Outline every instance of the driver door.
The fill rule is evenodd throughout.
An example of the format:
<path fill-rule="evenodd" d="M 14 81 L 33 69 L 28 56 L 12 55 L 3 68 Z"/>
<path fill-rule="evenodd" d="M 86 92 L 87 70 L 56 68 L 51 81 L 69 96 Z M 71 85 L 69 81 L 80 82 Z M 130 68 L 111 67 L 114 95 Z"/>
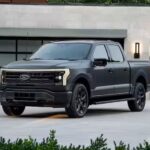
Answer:
<path fill-rule="evenodd" d="M 101 44 L 102 45 L 97 45 L 94 50 L 93 56 L 93 60 L 96 59 L 107 59 L 108 61 L 106 66 L 94 66 L 93 69 L 93 73 L 94 83 L 95 87 L 93 91 L 93 97 L 102 96 L 114 95 L 115 90 L 114 85 L 115 87 L 115 76 L 114 71 L 112 65 L 109 61 L 110 59 L 107 51 L 105 45 Z"/>

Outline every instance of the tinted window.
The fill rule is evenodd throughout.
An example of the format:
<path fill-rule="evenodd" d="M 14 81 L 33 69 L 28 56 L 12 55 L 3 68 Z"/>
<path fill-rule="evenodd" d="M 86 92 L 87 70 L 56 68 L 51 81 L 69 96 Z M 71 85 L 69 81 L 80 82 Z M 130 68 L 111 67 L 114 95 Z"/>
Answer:
<path fill-rule="evenodd" d="M 104 45 L 100 45 L 96 46 L 94 53 L 94 57 L 93 55 L 94 59 L 98 59 L 96 58 L 100 59 L 98 58 L 103 58 L 108 60 L 108 55 Z"/>
<path fill-rule="evenodd" d="M 124 61 L 122 53 L 119 47 L 120 46 L 114 45 L 108 45 L 108 47 L 110 51 L 111 56 L 113 61 L 118 62 L 123 62 Z"/>
<path fill-rule="evenodd" d="M 53 60 L 61 59 L 64 60 L 73 60 L 82 59 L 86 59 L 89 53 L 91 46 L 91 44 L 74 43 L 52 43 L 50 44 L 46 44 L 41 47 L 37 52 L 32 55 L 30 59 L 36 59 Z"/>

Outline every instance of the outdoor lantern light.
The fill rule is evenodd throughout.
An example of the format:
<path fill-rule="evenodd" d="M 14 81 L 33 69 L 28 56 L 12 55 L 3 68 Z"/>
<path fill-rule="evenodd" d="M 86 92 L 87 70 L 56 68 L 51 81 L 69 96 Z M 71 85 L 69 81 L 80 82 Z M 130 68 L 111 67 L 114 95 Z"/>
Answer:
<path fill-rule="evenodd" d="M 138 42 L 136 43 L 135 44 L 135 49 L 134 58 L 140 58 L 140 43 Z"/>

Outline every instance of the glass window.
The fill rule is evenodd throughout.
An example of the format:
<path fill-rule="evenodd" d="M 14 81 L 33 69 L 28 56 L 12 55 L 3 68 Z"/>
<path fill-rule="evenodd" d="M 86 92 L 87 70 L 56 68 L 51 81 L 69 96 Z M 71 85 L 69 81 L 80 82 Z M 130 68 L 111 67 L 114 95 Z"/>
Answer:
<path fill-rule="evenodd" d="M 98 59 L 103 58 L 108 60 L 108 55 L 106 49 L 104 45 L 99 45 L 97 46 L 96 46 L 93 57 L 95 58 L 93 59 Z"/>
<path fill-rule="evenodd" d="M 17 57 L 18 60 L 28 59 L 30 56 L 29 54 L 18 54 Z"/>
<path fill-rule="evenodd" d="M 14 61 L 15 61 L 15 50 L 16 44 L 15 40 L 8 40 L 0 39 L 0 66 L 2 66 L 6 65 L 11 62 Z"/>
<path fill-rule="evenodd" d="M 6 65 L 11 62 L 15 61 L 15 54 L 0 54 L 0 66 L 2 66 Z"/>
<path fill-rule="evenodd" d="M 18 60 L 20 60 L 24 58 L 29 58 L 34 52 L 38 50 L 42 43 L 41 40 L 18 40 Z"/>
<path fill-rule="evenodd" d="M 15 40 L 0 40 L 0 52 L 15 52 L 15 44 L 16 44 Z"/>
<path fill-rule="evenodd" d="M 41 47 L 38 51 L 31 56 L 31 59 L 36 59 L 53 60 L 61 60 L 59 59 L 66 60 L 75 60 L 86 59 L 89 53 L 90 47 L 91 49 L 91 44 L 77 43 L 53 43 L 49 44 L 46 44 Z"/>
<path fill-rule="evenodd" d="M 109 50 L 112 58 L 112 61 L 117 62 L 123 62 L 124 61 L 122 53 L 119 47 L 120 46 L 114 45 L 108 45 Z"/>
<path fill-rule="evenodd" d="M 18 52 L 34 52 L 38 50 L 42 43 L 40 40 L 18 40 Z"/>
<path fill-rule="evenodd" d="M 48 44 L 56 41 L 49 40 L 45 40 L 44 39 L 43 44 Z"/>

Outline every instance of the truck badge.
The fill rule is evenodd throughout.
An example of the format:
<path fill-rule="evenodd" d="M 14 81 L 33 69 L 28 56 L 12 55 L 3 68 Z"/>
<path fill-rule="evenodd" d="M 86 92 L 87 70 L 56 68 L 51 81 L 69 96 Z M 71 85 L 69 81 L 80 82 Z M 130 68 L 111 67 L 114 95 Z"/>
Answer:
<path fill-rule="evenodd" d="M 20 80 L 21 80 L 25 81 L 30 79 L 30 76 L 27 74 L 21 74 L 20 76 Z"/>

